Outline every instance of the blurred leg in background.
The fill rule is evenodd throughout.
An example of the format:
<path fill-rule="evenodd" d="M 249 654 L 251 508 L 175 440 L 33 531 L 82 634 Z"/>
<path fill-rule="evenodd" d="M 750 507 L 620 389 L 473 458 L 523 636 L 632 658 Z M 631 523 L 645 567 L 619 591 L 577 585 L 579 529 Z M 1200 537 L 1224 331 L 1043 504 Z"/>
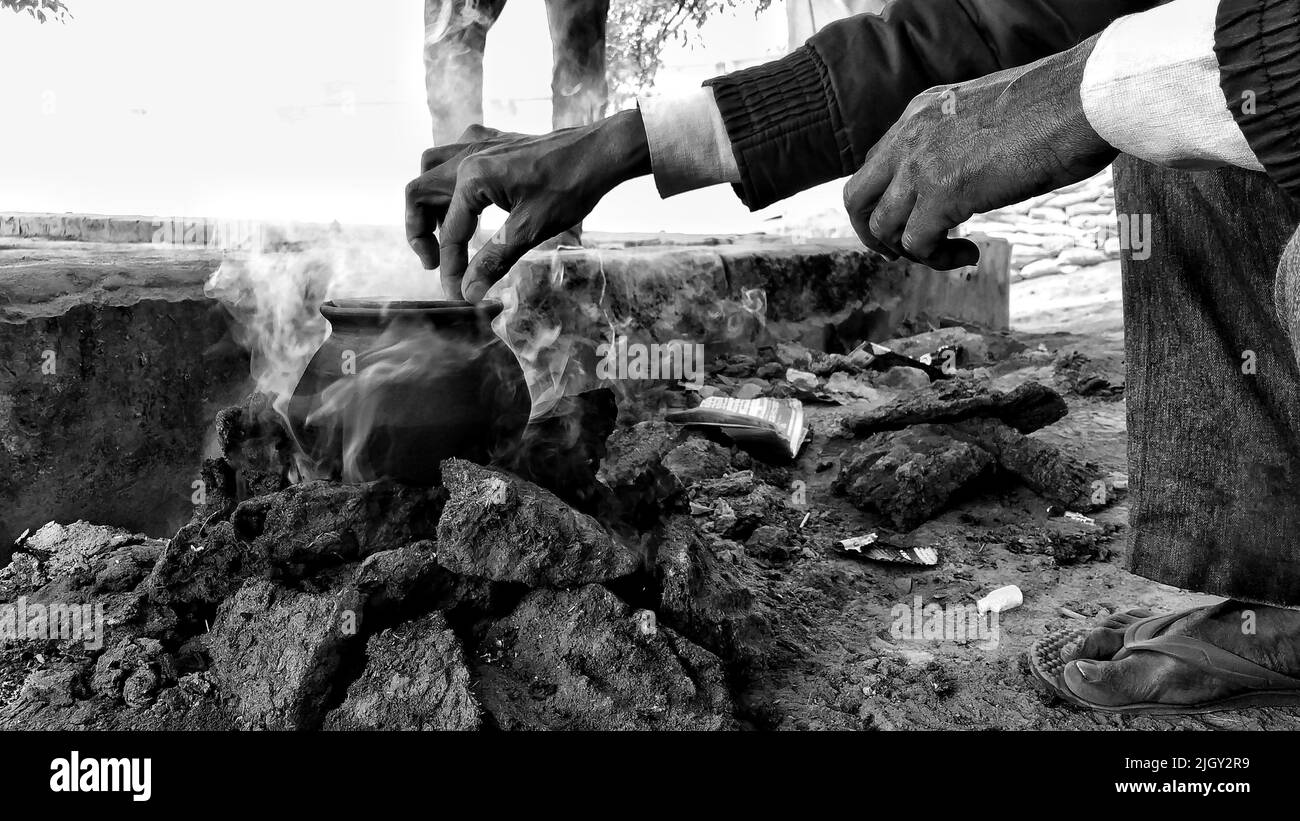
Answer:
<path fill-rule="evenodd" d="M 424 58 L 428 104 L 433 123 L 433 144 L 438 145 L 454 142 L 468 125 L 483 122 L 483 59 L 487 33 L 499 16 L 507 0 L 425 0 Z"/>
<path fill-rule="evenodd" d="M 593 123 L 605 115 L 608 96 L 606 73 L 606 24 L 610 0 L 545 0 L 553 52 L 552 93 L 552 126 L 556 129 Z"/>
<path fill-rule="evenodd" d="M 552 45 L 553 57 L 552 82 L 552 126 L 556 129 L 589 124 L 605 116 L 608 97 L 606 62 L 606 25 L 610 0 L 545 0 Z M 541 247 L 572 246 L 581 245 L 581 223 L 546 243 Z"/>

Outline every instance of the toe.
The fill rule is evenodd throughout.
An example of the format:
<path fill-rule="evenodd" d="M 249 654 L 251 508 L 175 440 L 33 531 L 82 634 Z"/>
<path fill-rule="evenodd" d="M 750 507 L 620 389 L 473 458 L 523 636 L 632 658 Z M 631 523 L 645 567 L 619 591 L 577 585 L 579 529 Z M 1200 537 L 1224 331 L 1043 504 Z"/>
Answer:
<path fill-rule="evenodd" d="M 1146 683 L 1140 673 L 1146 672 L 1132 663 L 1132 657 L 1117 662 L 1080 660 L 1067 665 L 1063 672 L 1065 682 L 1070 691 L 1089 703 L 1105 707 L 1118 707 L 1146 702 Z"/>
<path fill-rule="evenodd" d="M 1196 704 L 1214 697 L 1213 687 L 1197 679 L 1193 670 L 1169 657 L 1152 653 L 1138 653 L 1115 661 L 1080 660 L 1067 665 L 1062 674 L 1068 688 L 1076 695 L 1090 703 L 1106 707 L 1118 707 L 1142 704 L 1159 704 L 1177 706 Z"/>
<path fill-rule="evenodd" d="M 1122 647 L 1124 634 L 1124 629 L 1101 627 L 1089 631 L 1083 638 L 1073 657 L 1081 659 L 1107 660 L 1114 656 Z"/>

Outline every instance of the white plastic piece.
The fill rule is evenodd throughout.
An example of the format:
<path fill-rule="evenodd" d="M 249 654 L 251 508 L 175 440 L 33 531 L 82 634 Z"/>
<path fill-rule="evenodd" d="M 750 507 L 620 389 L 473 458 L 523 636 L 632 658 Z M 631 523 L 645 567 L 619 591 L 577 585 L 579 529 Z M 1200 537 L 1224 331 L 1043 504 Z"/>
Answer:
<path fill-rule="evenodd" d="M 878 534 L 874 532 L 861 536 L 853 537 L 841 540 L 839 542 L 840 547 L 847 551 L 862 553 L 863 548 L 873 544 L 878 540 Z"/>
<path fill-rule="evenodd" d="M 1017 585 L 1008 585 L 1003 587 L 996 589 L 977 601 L 977 610 L 982 615 L 987 612 L 1001 613 L 1019 606 L 1023 603 L 1023 593 Z"/>

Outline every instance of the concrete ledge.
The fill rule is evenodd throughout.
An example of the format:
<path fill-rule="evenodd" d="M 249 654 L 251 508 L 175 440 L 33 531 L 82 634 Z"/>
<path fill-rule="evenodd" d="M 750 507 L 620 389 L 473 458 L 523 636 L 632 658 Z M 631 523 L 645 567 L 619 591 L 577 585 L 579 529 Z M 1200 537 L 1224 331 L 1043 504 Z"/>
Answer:
<path fill-rule="evenodd" d="M 0 212 L 0 238 L 33 239 L 95 243 L 170 245 L 192 248 L 250 251 L 283 249 L 309 245 L 333 238 L 342 238 L 352 242 L 380 242 L 405 246 L 405 235 L 400 227 L 373 225 L 347 225 L 311 222 L 228 220 L 215 218 L 175 216 L 169 217 L 33 212 Z M 653 232 L 585 232 L 584 246 L 610 249 L 649 246 L 710 246 L 740 243 L 788 244 L 786 238 L 765 234 L 719 235 Z M 484 229 L 480 238 L 485 240 L 493 231 Z"/>
<path fill-rule="evenodd" d="M 719 246 L 643 247 L 616 250 L 586 249 L 530 253 L 511 273 L 521 309 L 509 321 L 508 340 L 540 373 L 565 374 L 564 382 L 596 387 L 600 346 L 614 331 L 632 342 L 665 343 L 675 340 L 703 346 L 706 361 L 725 352 L 742 351 L 777 340 L 795 340 L 822 350 L 848 349 L 863 340 L 884 341 L 910 321 L 922 324 L 950 317 L 1001 331 L 1009 326 L 1009 245 L 1004 241 L 979 237 L 982 253 L 980 265 L 943 273 L 910 262 L 886 262 L 848 240 L 801 245 L 738 242 Z M 534 398 L 543 394 L 544 382 L 534 382 Z"/>
<path fill-rule="evenodd" d="M 567 334 L 599 340 L 606 336 L 610 322 L 662 342 L 676 337 L 711 344 L 744 336 L 741 326 L 834 322 L 853 310 L 879 310 L 885 314 L 878 331 L 882 340 L 906 321 L 952 317 L 1000 331 L 1009 327 L 1009 245 L 1003 240 L 977 238 L 982 250 L 980 265 L 943 273 L 907 261 L 886 262 L 863 250 L 854 240 L 832 240 L 806 245 L 740 242 L 715 246 L 641 247 L 619 250 L 586 249 L 531 253 L 510 275 L 523 305 L 544 324 L 562 326 Z"/>

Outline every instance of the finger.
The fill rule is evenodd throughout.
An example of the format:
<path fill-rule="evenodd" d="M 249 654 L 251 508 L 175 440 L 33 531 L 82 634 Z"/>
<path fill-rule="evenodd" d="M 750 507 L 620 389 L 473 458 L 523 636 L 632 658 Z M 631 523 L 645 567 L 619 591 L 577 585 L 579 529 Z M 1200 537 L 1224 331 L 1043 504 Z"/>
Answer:
<path fill-rule="evenodd" d="M 546 238 L 535 227 L 527 212 L 521 208 L 511 213 L 503 225 L 478 252 L 470 264 L 464 280 L 464 298 L 471 302 L 479 302 L 494 283 L 502 279 L 522 256 Z"/>
<path fill-rule="evenodd" d="M 859 231 L 859 238 L 868 249 L 888 261 L 895 261 L 899 259 L 899 254 L 879 241 L 866 230 L 864 225 L 863 229 Z M 856 224 L 854 230 L 858 230 Z"/>
<path fill-rule="evenodd" d="M 439 250 L 435 235 L 436 215 L 423 201 L 426 196 L 424 178 L 418 178 L 407 185 L 405 197 L 405 224 L 408 243 L 420 260 L 423 267 L 428 270 L 439 266 Z"/>
<path fill-rule="evenodd" d="M 478 123 L 468 125 L 456 142 L 461 144 L 476 142 L 495 138 L 505 133 Z"/>
<path fill-rule="evenodd" d="M 868 215 L 894 177 L 894 164 L 886 152 L 881 149 L 886 137 L 869 152 L 862 166 L 846 183 L 844 193 L 844 201 L 846 209 L 850 214 Z"/>
<path fill-rule="evenodd" d="M 462 142 L 458 142 L 430 148 L 423 152 L 421 158 L 421 175 L 433 169 L 450 161 L 467 150 L 467 146 Z"/>
<path fill-rule="evenodd" d="M 845 186 L 844 201 L 850 222 L 859 238 L 868 248 L 892 260 L 897 258 L 897 253 L 876 240 L 869 229 L 868 222 L 873 209 L 880 197 L 890 184 L 893 177 L 893 166 L 878 149 L 879 145 L 869 153 L 864 164 Z"/>
<path fill-rule="evenodd" d="M 908 256 L 902 245 L 902 235 L 917 199 L 916 189 L 910 176 L 900 172 L 893 179 L 873 208 L 867 223 L 868 232 L 880 242 L 900 256 Z"/>
<path fill-rule="evenodd" d="M 462 283 L 468 263 L 468 245 L 477 228 L 481 212 L 490 204 L 490 200 L 477 180 L 471 176 L 462 179 L 457 184 L 442 224 L 439 248 L 441 261 L 440 272 L 446 299 L 462 298 Z"/>
<path fill-rule="evenodd" d="M 939 202 L 931 195 L 916 200 L 900 238 L 901 249 L 907 254 L 921 261 L 928 261 L 948 236 L 949 230 L 960 224 L 963 220 L 957 218 L 949 203 Z"/>
<path fill-rule="evenodd" d="M 861 242 L 868 248 L 879 255 L 890 261 L 898 260 L 899 255 L 895 250 L 890 248 L 876 238 L 869 228 L 870 210 L 866 211 L 849 210 L 849 216 L 850 222 Z"/>
<path fill-rule="evenodd" d="M 924 263 L 935 270 L 949 270 L 978 264 L 980 255 L 978 245 L 969 239 L 953 238 L 947 238 L 940 241 L 939 245 Z"/>

